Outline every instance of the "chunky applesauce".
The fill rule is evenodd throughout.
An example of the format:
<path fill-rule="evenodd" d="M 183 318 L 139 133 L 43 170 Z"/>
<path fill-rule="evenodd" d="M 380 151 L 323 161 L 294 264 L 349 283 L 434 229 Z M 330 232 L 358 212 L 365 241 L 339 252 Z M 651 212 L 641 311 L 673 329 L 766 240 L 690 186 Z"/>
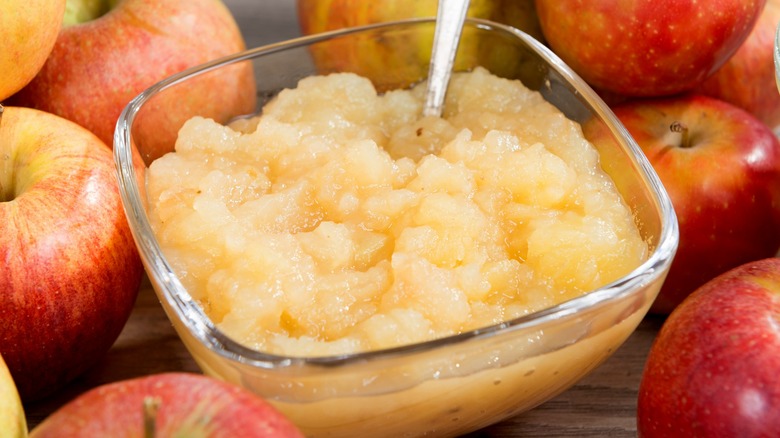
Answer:
<path fill-rule="evenodd" d="M 612 181 L 600 168 L 598 151 L 584 138 L 580 126 L 519 82 L 499 78 L 482 69 L 453 75 L 443 117 L 421 117 L 425 86 L 378 94 L 368 79 L 346 73 L 304 78 L 295 89 L 283 90 L 255 119 L 224 126 L 203 118 L 192 119 L 181 129 L 175 150 L 152 163 L 146 175 L 150 219 L 163 251 L 189 291 L 223 332 L 252 348 L 284 355 L 313 356 L 372 350 L 441 337 L 497 323 L 543 309 L 582 294 L 629 273 L 647 257 L 648 247 Z"/>

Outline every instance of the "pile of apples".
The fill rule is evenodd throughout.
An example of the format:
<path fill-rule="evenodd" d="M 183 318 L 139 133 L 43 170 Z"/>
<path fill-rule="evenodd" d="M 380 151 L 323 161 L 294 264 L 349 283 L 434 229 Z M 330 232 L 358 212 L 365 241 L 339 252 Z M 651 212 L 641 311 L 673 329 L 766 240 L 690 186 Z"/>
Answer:
<path fill-rule="evenodd" d="M 129 318 L 143 278 L 143 266 L 121 204 L 112 151 L 114 128 L 121 111 L 133 97 L 163 78 L 193 66 L 246 49 L 244 40 L 231 12 L 218 0 L 0 0 L 0 217 L 0 407 L 0 436 L 23 437 L 29 433 L 22 405 L 47 398 L 90 368 L 107 353 Z M 242 389 L 202 375 L 170 372 L 97 387 L 61 408 L 32 431 L 30 436 L 125 436 L 130 430 L 137 437 L 145 420 L 156 436 L 170 436 L 176 432 L 206 436 L 301 436 L 297 429 L 263 400 Z M 150 114 L 145 128 L 170 142 L 176 127 L 195 108 L 208 114 L 227 113 L 254 103 L 252 70 L 248 68 L 229 75 L 203 80 L 169 102 L 160 102 L 158 113 Z M 143 400 L 155 402 L 153 412 L 143 411 Z"/>
<path fill-rule="evenodd" d="M 547 44 L 602 95 L 648 157 L 673 201 L 680 228 L 680 245 L 667 278 L 650 311 L 669 315 L 649 353 L 639 388 L 637 422 L 639 437 L 695 436 L 775 436 L 780 430 L 780 386 L 776 374 L 780 367 L 780 259 L 776 258 L 780 244 L 780 144 L 772 130 L 780 125 L 780 99 L 773 61 L 774 36 L 780 22 L 780 0 L 721 0 L 699 1 L 667 0 L 620 2 L 608 1 L 540 0 L 534 1 Z"/>
<path fill-rule="evenodd" d="M 780 247 L 780 149 L 771 129 L 780 125 L 780 94 L 776 86 L 773 58 L 774 33 L 780 20 L 780 2 L 774 0 L 711 0 L 707 3 L 676 0 L 630 2 L 624 7 L 608 0 L 586 2 L 538 0 L 535 4 L 547 44 L 605 99 L 651 161 L 673 201 L 680 228 L 680 245 L 668 276 L 651 311 L 668 314 L 690 293 L 718 275 L 745 263 L 775 255 Z"/>
<path fill-rule="evenodd" d="M 773 130 L 780 132 L 780 94 L 776 86 L 773 53 L 774 34 L 780 22 L 780 0 L 472 0 L 468 15 L 512 25 L 545 43 L 603 98 L 646 154 L 672 199 L 680 228 L 680 244 L 671 269 L 651 312 L 668 317 L 649 356 L 638 399 L 638 427 L 640 436 L 776 436 L 780 428 L 780 382 L 775 375 L 780 368 L 780 259 L 776 258 L 780 244 L 780 144 Z M 401 18 L 435 15 L 436 0 L 355 2 L 348 0 L 297 0 L 299 18 L 304 34 Z"/>
<path fill-rule="evenodd" d="M 668 277 L 651 311 L 669 316 L 651 350 L 640 387 L 638 421 L 640 436 L 774 434 L 780 429 L 780 385 L 774 374 L 780 367 L 780 260 L 774 257 L 780 247 L 780 144 L 772 130 L 780 125 L 780 102 L 772 62 L 772 46 L 780 15 L 780 0 L 471 0 L 470 14 L 514 25 L 545 43 L 603 97 L 649 158 L 671 196 L 680 226 L 680 246 Z M 19 437 L 28 434 L 21 403 L 44 399 L 87 370 L 106 353 L 127 321 L 144 274 L 122 207 L 110 152 L 116 119 L 128 101 L 155 82 L 184 69 L 246 48 L 231 13 L 217 0 L 0 0 L 0 256 L 5 264 L 0 279 L 0 430 Z M 32 435 L 64 437 L 66 428 L 90 418 L 97 426 L 127 429 L 141 417 L 154 419 L 168 431 L 194 421 L 187 414 L 224 405 L 249 409 L 253 415 L 212 415 L 210 422 L 256 429 L 279 436 L 301 436 L 293 426 L 261 400 L 237 388 L 203 376 L 172 373 L 119 382 L 89 392 L 52 415 Z M 436 0 L 405 1 L 297 0 L 302 31 L 306 33 L 408 17 L 435 15 Z M 162 107 L 149 128 L 171 138 L 176 131 L 163 123 L 181 119 L 194 107 L 231 112 L 230 105 L 247 106 L 237 95 L 252 79 L 246 71 L 225 82 L 203 82 L 183 98 Z M 237 418 L 259 421 L 251 426 L 235 422 Z"/>

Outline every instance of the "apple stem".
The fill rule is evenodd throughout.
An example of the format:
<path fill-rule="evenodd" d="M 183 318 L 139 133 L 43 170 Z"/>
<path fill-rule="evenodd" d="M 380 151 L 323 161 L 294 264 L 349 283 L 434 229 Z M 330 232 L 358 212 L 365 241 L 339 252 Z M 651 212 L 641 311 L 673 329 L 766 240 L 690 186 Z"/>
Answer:
<path fill-rule="evenodd" d="M 670 130 L 676 133 L 680 133 L 682 137 L 681 142 L 681 147 L 686 148 L 690 146 L 689 131 L 688 127 L 683 123 L 678 121 L 674 121 L 670 126 Z"/>
<path fill-rule="evenodd" d="M 144 398 L 143 402 L 144 438 L 155 438 L 156 434 L 156 423 L 157 413 L 161 402 L 159 398 L 149 396 Z"/>

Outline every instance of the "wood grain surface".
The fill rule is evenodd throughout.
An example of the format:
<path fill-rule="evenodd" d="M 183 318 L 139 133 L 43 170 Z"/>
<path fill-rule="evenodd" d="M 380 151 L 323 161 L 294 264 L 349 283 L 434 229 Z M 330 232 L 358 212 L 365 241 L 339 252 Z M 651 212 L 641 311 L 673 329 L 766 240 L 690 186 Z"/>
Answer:
<path fill-rule="evenodd" d="M 654 316 L 647 316 L 636 331 L 614 355 L 592 373 L 565 392 L 533 410 L 469 435 L 476 437 L 636 437 L 636 399 L 643 366 L 651 344 L 663 320 Z M 90 371 L 59 393 L 39 403 L 25 406 L 30 429 L 64 403 L 86 390 L 104 383 L 166 371 L 200 371 L 174 331 L 149 285 L 146 281 L 141 290 L 134 310 L 123 332 L 106 357 Z M 249 47 L 285 40 L 300 35 L 295 13 L 295 0 L 225 0 L 240 26 Z"/>

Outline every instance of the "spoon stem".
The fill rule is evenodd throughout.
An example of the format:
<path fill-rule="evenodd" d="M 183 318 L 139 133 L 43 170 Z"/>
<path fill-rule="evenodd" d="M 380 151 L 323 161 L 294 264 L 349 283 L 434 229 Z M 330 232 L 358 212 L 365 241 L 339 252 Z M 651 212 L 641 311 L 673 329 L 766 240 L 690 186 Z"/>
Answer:
<path fill-rule="evenodd" d="M 423 116 L 441 116 L 445 95 L 454 64 L 455 57 L 460 39 L 470 0 L 439 0 L 431 60 L 428 76 L 426 102 L 423 111 Z"/>

